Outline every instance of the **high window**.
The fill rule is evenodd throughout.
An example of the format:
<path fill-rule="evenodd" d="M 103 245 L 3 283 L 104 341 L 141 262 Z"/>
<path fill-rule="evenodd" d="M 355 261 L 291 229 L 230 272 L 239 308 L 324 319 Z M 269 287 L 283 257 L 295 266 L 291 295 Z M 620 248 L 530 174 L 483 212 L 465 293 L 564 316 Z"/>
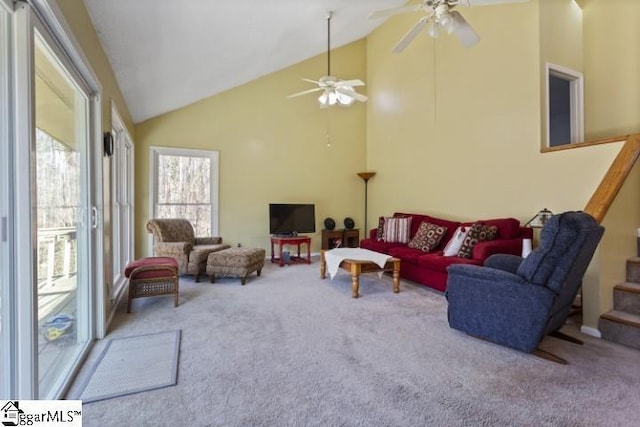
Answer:
<path fill-rule="evenodd" d="M 547 147 L 553 147 L 580 142 L 584 141 L 583 75 L 579 72 L 558 65 L 547 63 L 547 71 L 546 75 L 547 89 Z"/>

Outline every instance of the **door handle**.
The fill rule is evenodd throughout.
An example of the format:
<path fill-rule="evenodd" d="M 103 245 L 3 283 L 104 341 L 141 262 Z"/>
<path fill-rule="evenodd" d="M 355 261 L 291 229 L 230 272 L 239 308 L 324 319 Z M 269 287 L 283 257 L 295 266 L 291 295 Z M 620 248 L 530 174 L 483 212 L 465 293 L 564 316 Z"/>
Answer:
<path fill-rule="evenodd" d="M 98 211 L 96 207 L 92 205 L 91 210 L 91 227 L 92 229 L 96 229 L 98 226 Z"/>

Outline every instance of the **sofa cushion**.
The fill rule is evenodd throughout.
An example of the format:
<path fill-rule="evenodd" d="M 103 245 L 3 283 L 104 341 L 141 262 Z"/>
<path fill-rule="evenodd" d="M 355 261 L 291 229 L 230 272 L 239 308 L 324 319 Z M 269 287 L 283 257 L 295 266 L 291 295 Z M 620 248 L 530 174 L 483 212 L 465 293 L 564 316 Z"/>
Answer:
<path fill-rule="evenodd" d="M 366 249 L 381 253 L 389 254 L 389 250 L 394 247 L 398 247 L 399 246 L 404 247 L 405 245 L 398 243 L 390 243 L 383 241 L 378 241 L 374 239 L 363 239 L 360 243 L 360 247 Z"/>
<path fill-rule="evenodd" d="M 460 264 L 481 265 L 482 261 L 471 259 L 456 257 L 444 257 L 439 254 L 422 254 L 418 259 L 418 264 L 419 266 L 446 273 L 448 265 L 456 264 Z"/>
<path fill-rule="evenodd" d="M 385 219 L 384 232 L 384 241 L 390 243 L 394 243 L 394 242 L 406 244 L 409 242 L 412 219 L 412 217 L 393 217 Z"/>
<path fill-rule="evenodd" d="M 389 249 L 388 254 L 394 257 L 401 259 L 403 263 L 418 264 L 418 258 L 426 253 L 418 249 L 409 248 L 408 246 L 397 246 Z"/>
<path fill-rule="evenodd" d="M 458 253 L 458 257 L 472 259 L 473 248 L 478 242 L 483 241 L 491 240 L 495 239 L 498 231 L 497 226 L 493 225 L 491 226 L 477 223 L 472 225 L 468 232 Z"/>
<path fill-rule="evenodd" d="M 424 252 L 430 252 L 435 249 L 445 235 L 447 228 L 423 221 L 420 225 L 416 233 L 408 244 L 409 248 L 418 249 Z"/>

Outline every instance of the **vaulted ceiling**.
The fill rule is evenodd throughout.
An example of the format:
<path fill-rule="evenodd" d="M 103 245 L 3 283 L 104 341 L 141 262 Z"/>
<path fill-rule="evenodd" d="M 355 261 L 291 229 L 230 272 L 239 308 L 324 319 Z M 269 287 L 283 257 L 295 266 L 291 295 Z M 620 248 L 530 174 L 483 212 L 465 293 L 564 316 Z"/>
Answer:
<path fill-rule="evenodd" d="M 407 0 L 186 0 L 179 1 L 159 0 L 83 0 L 87 8 L 129 108 L 133 121 L 137 123 L 232 88 L 325 52 L 327 47 L 327 13 L 333 11 L 331 23 L 331 47 L 335 48 L 364 37 L 382 23 L 382 19 L 371 20 L 367 17 L 372 11 L 403 5 Z"/>

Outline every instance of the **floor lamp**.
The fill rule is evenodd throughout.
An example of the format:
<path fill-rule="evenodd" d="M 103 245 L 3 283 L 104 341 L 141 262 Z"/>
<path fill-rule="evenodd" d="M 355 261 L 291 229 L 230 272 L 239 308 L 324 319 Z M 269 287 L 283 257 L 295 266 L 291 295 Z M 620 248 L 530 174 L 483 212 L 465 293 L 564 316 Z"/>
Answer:
<path fill-rule="evenodd" d="M 367 205 L 368 207 L 367 196 L 368 193 L 367 188 L 368 180 L 377 174 L 374 172 L 361 172 L 357 174 L 357 175 L 364 180 L 365 186 L 365 191 L 364 214 L 364 236 L 366 237 L 368 232 L 367 225 Z"/>

